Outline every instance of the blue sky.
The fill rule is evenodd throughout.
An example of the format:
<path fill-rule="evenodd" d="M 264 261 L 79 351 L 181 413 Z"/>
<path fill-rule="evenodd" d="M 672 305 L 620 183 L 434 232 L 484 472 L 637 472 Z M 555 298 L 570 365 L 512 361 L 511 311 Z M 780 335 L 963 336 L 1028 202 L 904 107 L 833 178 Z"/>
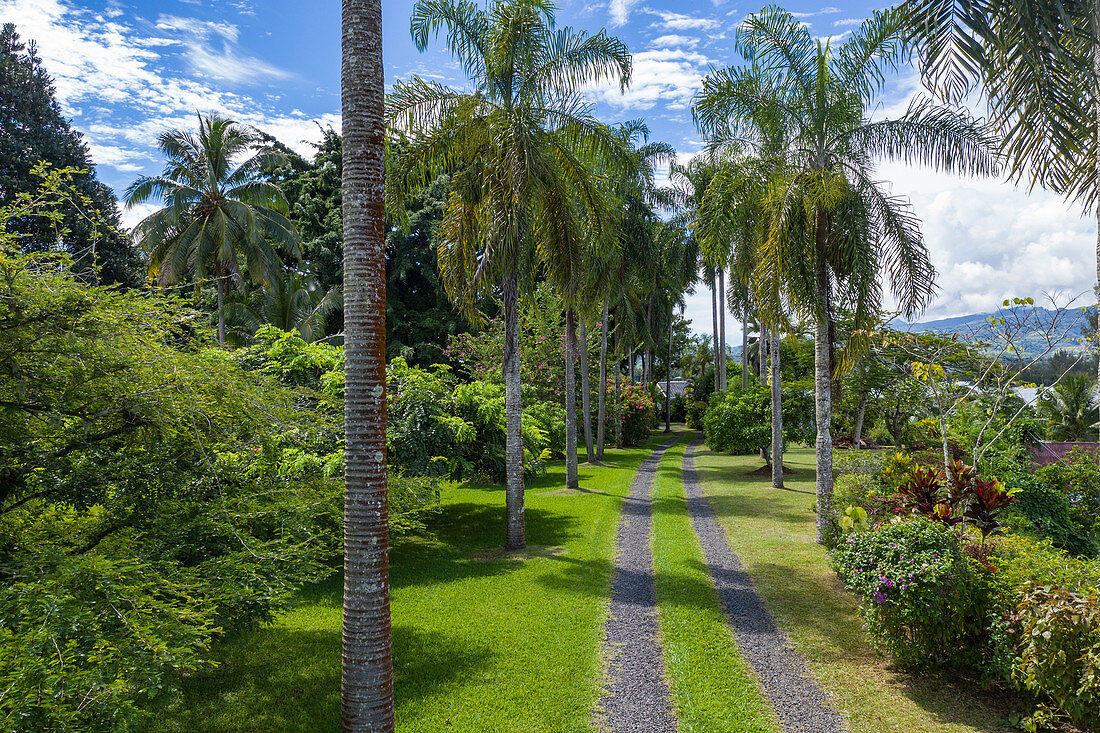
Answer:
<path fill-rule="evenodd" d="M 101 179 L 120 192 L 139 175 L 159 172 L 162 163 L 155 150 L 155 135 L 168 128 L 193 127 L 196 111 L 216 111 L 265 130 L 306 154 L 319 124 L 339 127 L 340 2 L 292 2 L 288 0 L 173 0 L 125 2 L 118 0 L 0 0 L 0 22 L 14 22 L 25 39 L 35 39 L 48 70 L 55 77 L 59 100 L 76 128 L 85 134 Z M 1007 296 L 1079 295 L 1092 287 L 1094 227 L 1047 192 L 1027 192 L 998 181 L 963 180 L 896 164 L 883 164 L 879 174 L 912 200 L 939 275 L 940 295 L 927 313 L 929 318 L 991 310 Z M 634 82 L 624 95 L 611 88 L 592 90 L 592 98 L 604 120 L 645 119 L 654 139 L 668 141 L 687 159 L 702 146 L 690 116 L 691 99 L 707 70 L 737 62 L 731 43 L 735 25 L 760 6 L 724 0 L 689 3 L 666 0 L 563 0 L 558 7 L 558 24 L 594 32 L 604 28 L 623 39 L 634 54 Z M 440 40 L 420 54 L 412 44 L 407 27 L 413 0 L 383 1 L 386 82 L 416 73 L 447 84 L 462 85 L 462 76 Z M 860 2 L 829 6 L 800 0 L 784 5 L 808 24 L 814 35 L 839 41 L 877 6 Z M 892 81 L 875 113 L 897 115 L 920 89 L 914 70 L 906 68 Z M 709 295 L 704 289 L 689 300 L 688 313 L 698 331 L 709 331 Z M 139 210 L 124 214 L 130 224 L 148 212 Z M 736 323 L 728 323 L 729 338 L 739 340 Z"/>

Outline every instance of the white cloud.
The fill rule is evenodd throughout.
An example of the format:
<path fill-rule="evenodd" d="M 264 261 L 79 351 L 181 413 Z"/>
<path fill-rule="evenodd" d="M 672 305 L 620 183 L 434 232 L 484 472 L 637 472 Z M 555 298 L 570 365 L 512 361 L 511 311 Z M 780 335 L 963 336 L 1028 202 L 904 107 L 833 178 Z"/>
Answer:
<path fill-rule="evenodd" d="M 654 48 L 663 48 L 679 46 L 685 46 L 693 48 L 699 44 L 700 39 L 694 37 L 682 35 L 669 34 L 657 37 L 650 42 L 650 46 Z"/>
<path fill-rule="evenodd" d="M 638 0 L 611 0 L 608 4 L 608 9 L 611 21 L 613 27 L 620 27 L 628 22 L 633 7 L 637 4 Z"/>
<path fill-rule="evenodd" d="M 161 14 L 156 22 L 156 27 L 161 30 L 166 30 L 184 33 L 194 37 L 208 38 L 212 35 L 217 35 L 229 41 L 236 41 L 239 37 L 239 28 L 235 25 L 223 22 L 204 21 L 197 19 Z"/>
<path fill-rule="evenodd" d="M 631 85 L 621 94 L 617 85 L 603 84 L 593 90 L 592 94 L 596 99 L 617 107 L 644 110 L 651 109 L 660 102 L 665 109 L 687 109 L 693 97 L 700 87 L 702 79 L 711 60 L 701 53 L 680 48 L 664 48 L 633 54 Z"/>
<path fill-rule="evenodd" d="M 864 21 L 864 19 L 853 18 L 841 19 L 833 22 L 834 27 L 852 27 L 861 25 Z"/>
<path fill-rule="evenodd" d="M 711 18 L 696 17 L 670 11 L 648 8 L 644 8 L 645 12 L 659 17 L 661 21 L 655 22 L 654 26 L 674 31 L 693 30 L 715 30 L 719 25 L 719 21 Z"/>
<path fill-rule="evenodd" d="M 196 113 L 218 113 L 269 131 L 303 154 L 313 152 L 308 142 L 321 138 L 315 124 L 305 117 L 274 112 L 271 103 L 243 94 L 229 94 L 210 81 L 243 81 L 242 74 L 286 79 L 287 73 L 259 60 L 240 55 L 231 41 L 239 35 L 235 26 L 162 15 L 156 23 L 139 28 L 99 16 L 63 0 L 0 0 L 0 17 L 19 17 L 19 33 L 26 39 L 35 39 L 45 67 L 54 79 L 57 98 L 65 114 L 76 118 L 79 127 L 85 132 L 95 161 L 131 173 L 142 158 L 135 150 L 143 151 L 145 160 L 160 159 L 154 150 L 157 134 L 172 128 L 194 129 Z M 217 38 L 222 44 L 221 52 L 190 42 L 197 38 Z M 176 70 L 172 55 L 176 47 L 182 47 L 183 59 L 193 70 Z M 327 114 L 322 121 L 339 126 L 339 114 Z M 175 34 L 191 34 L 186 45 Z M 172 37 L 149 35 L 152 30 Z"/>
<path fill-rule="evenodd" d="M 292 78 L 293 74 L 253 57 L 241 56 L 228 44 L 224 44 L 220 53 L 208 47 L 198 44 L 187 51 L 187 58 L 193 71 L 209 78 L 220 79 L 239 84 L 253 82 L 259 79 L 276 80 L 284 80 Z"/>

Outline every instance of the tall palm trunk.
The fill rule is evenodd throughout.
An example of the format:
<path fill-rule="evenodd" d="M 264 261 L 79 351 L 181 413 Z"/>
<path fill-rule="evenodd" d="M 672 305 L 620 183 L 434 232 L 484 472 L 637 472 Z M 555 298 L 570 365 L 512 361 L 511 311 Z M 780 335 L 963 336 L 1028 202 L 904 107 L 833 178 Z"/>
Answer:
<path fill-rule="evenodd" d="M 586 451 L 586 461 L 590 463 L 594 462 L 593 438 L 591 416 L 590 382 L 588 356 L 588 343 L 585 318 L 581 317 L 578 324 L 579 332 L 579 360 L 581 376 L 582 409 L 583 429 Z"/>
<path fill-rule="evenodd" d="M 388 563 L 388 506 L 386 472 L 385 275 L 384 242 L 384 91 L 380 0 L 344 0 L 342 10 L 342 95 L 345 370 L 345 432 L 344 580 L 341 688 L 341 730 L 383 732 L 394 730 L 392 655 Z"/>
<path fill-rule="evenodd" d="M 566 309 L 565 361 L 565 397 L 566 419 L 566 487 L 573 490 L 579 486 L 578 471 L 575 368 L 576 350 L 576 336 L 575 317 L 572 309 Z"/>
<path fill-rule="evenodd" d="M 609 315 L 608 298 L 605 297 L 602 314 L 602 330 L 599 375 L 599 382 L 597 421 L 597 449 L 596 457 L 597 461 L 602 461 L 604 455 L 607 388 L 607 359 L 609 332 Z"/>
<path fill-rule="evenodd" d="M 833 468 L 831 422 L 831 398 L 832 394 L 830 324 L 831 317 L 829 277 L 825 255 L 828 222 L 826 212 L 818 212 L 816 216 L 815 229 L 816 244 L 815 263 L 819 312 L 816 319 L 815 336 L 816 485 L 817 503 L 817 541 L 822 542 L 828 534 L 832 520 Z"/>
<path fill-rule="evenodd" d="M 748 333 L 747 329 L 748 315 L 747 305 L 744 310 L 742 324 L 742 350 L 741 355 L 742 377 L 742 390 L 748 390 L 749 367 L 748 360 Z"/>
<path fill-rule="evenodd" d="M 653 298 L 651 297 L 647 303 L 647 329 L 649 333 L 649 339 L 646 344 L 643 354 L 643 376 L 642 380 L 643 384 L 648 385 L 652 379 L 653 375 L 653 351 L 652 347 L 653 321 Z"/>
<path fill-rule="evenodd" d="M 858 451 L 861 447 L 861 437 L 868 396 L 865 392 L 860 395 L 859 404 L 855 420 L 853 432 L 853 448 Z"/>
<path fill-rule="evenodd" d="M 521 371 L 519 335 L 518 274 L 513 267 L 505 276 L 503 286 L 503 302 L 505 326 L 505 341 L 503 365 L 503 376 L 505 383 L 506 441 L 506 548 L 511 549 L 521 549 L 526 547 L 523 466 L 523 450 L 521 426 Z"/>
<path fill-rule="evenodd" d="M 758 371 L 762 378 L 767 373 L 767 355 L 768 333 L 767 329 L 761 318 L 761 323 L 759 331 L 758 346 Z"/>
<path fill-rule="evenodd" d="M 714 387 L 715 391 L 720 391 L 720 360 L 719 353 L 720 345 L 719 336 L 718 313 L 717 291 L 716 276 L 711 276 L 710 285 L 712 292 L 712 311 L 713 351 Z"/>
<path fill-rule="evenodd" d="M 614 384 L 615 396 L 614 412 L 615 424 L 615 435 L 614 435 L 616 447 L 622 448 L 623 444 L 622 419 L 620 379 L 620 365 L 618 359 L 616 363 Z M 618 355 L 618 336 L 616 336 L 616 347 L 615 351 Z"/>
<path fill-rule="evenodd" d="M 782 382 L 779 339 L 774 329 L 771 334 L 770 350 L 771 362 L 771 403 L 772 407 L 771 436 L 772 444 L 771 448 L 772 484 L 773 488 L 783 488 L 783 421 L 782 398 Z"/>
<path fill-rule="evenodd" d="M 721 391 L 725 392 L 728 388 L 726 365 L 725 315 L 725 297 L 724 270 L 720 267 L 718 271 L 719 287 L 719 326 L 720 348 Z"/>
<path fill-rule="evenodd" d="M 673 326 L 672 312 L 670 306 L 669 315 L 667 352 L 666 365 L 665 412 L 666 422 L 665 433 L 671 432 L 671 376 L 672 354 Z"/>

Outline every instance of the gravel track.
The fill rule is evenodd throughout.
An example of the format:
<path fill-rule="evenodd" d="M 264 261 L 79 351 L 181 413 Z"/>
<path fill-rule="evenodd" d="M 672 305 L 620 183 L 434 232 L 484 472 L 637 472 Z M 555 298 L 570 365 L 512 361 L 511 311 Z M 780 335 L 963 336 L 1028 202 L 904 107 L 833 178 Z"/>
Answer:
<path fill-rule="evenodd" d="M 808 671 L 805 661 L 793 647 L 785 634 L 779 630 L 730 544 L 701 488 L 695 469 L 694 454 L 697 440 L 687 448 L 683 459 L 682 472 L 688 509 L 708 567 L 742 656 L 750 663 L 777 714 L 783 731 L 790 733 L 839 733 L 845 730 L 842 719 L 832 706 L 828 696 Z"/>
<path fill-rule="evenodd" d="M 603 654 L 608 663 L 607 683 L 601 695 L 598 718 L 599 728 L 617 733 L 676 733 L 676 724 L 664 671 L 655 596 L 655 577 L 651 544 L 652 488 L 658 463 L 665 451 L 677 438 L 673 438 L 656 448 L 641 464 L 632 482 L 630 492 L 624 504 L 617 534 L 615 564 L 611 590 L 610 613 L 604 628 Z"/>

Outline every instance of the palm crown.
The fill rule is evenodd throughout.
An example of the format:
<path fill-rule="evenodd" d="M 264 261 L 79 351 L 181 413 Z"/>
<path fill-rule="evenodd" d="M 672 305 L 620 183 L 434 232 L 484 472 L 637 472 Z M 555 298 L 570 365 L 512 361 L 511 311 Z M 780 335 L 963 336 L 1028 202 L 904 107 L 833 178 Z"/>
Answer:
<path fill-rule="evenodd" d="M 278 185 L 265 179 L 267 171 L 284 160 L 281 153 L 259 145 L 259 137 L 231 120 L 216 116 L 200 117 L 198 135 L 178 130 L 163 133 L 157 143 L 168 161 L 162 175 L 140 178 L 129 187 L 125 197 L 128 208 L 156 199 L 164 206 L 140 222 L 134 229 L 134 238 L 149 254 L 150 270 L 163 285 L 178 284 L 186 274 L 194 275 L 196 288 L 211 277 L 215 278 L 221 311 L 229 278 L 242 285 L 241 260 L 249 277 L 257 286 L 268 281 L 282 268 L 277 248 L 296 257 L 300 255 L 300 242 L 294 226 L 286 217 L 287 203 Z M 219 312 L 219 338 L 224 344 L 224 316 Z"/>

